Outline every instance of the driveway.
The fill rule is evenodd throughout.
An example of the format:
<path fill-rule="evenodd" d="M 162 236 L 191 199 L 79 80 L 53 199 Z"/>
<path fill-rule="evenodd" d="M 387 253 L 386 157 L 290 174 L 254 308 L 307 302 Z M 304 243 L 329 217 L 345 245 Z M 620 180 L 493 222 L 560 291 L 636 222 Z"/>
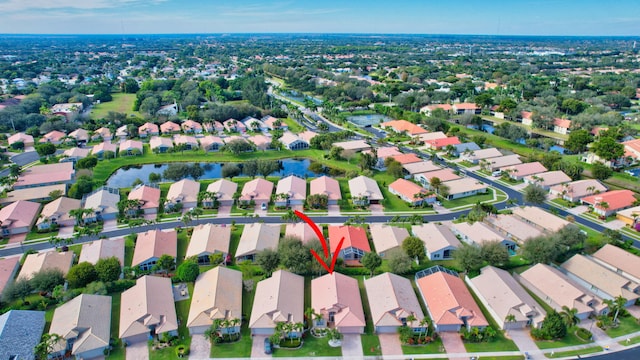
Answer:
<path fill-rule="evenodd" d="M 230 215 L 232 206 L 227 206 L 229 205 L 222 206 L 221 204 L 218 209 L 217 217 L 229 217 Z"/>
<path fill-rule="evenodd" d="M 59 230 L 58 237 L 63 238 L 68 238 L 73 237 L 73 233 L 74 227 L 72 226 L 62 226 L 64 227 L 60 227 Z"/>
<path fill-rule="evenodd" d="M 264 352 L 264 339 L 268 337 L 267 335 L 253 335 L 252 338 L 252 344 L 251 359 L 258 359 L 262 358 L 264 359 L 268 359 L 272 357 L 272 355 L 266 355 Z"/>
<path fill-rule="evenodd" d="M 588 206 L 584 205 L 580 205 L 566 210 L 570 213 L 572 214 L 577 215 L 587 212 L 589 210 Z"/>
<path fill-rule="evenodd" d="M 384 215 L 384 210 L 382 205 L 380 204 L 370 204 L 369 207 L 370 210 L 372 215 Z"/>
<path fill-rule="evenodd" d="M 455 332 L 440 332 L 439 334 L 442 340 L 445 349 L 447 354 L 464 354 L 467 352 L 465 348 L 462 340 L 459 333 Z M 453 357 L 449 357 L 450 360 L 468 360 L 468 357 L 464 356 L 455 358 Z"/>
<path fill-rule="evenodd" d="M 118 227 L 117 219 L 112 219 L 110 220 L 105 220 L 103 224 L 103 231 L 116 230 Z"/>
<path fill-rule="evenodd" d="M 395 356 L 403 354 L 401 346 L 401 343 L 399 339 L 399 335 L 395 333 L 391 334 L 382 334 L 378 335 L 380 343 L 382 354 L 384 356 Z"/>
<path fill-rule="evenodd" d="M 363 359 L 363 352 L 361 338 L 360 334 L 344 334 L 342 341 L 342 355 L 343 359 Z"/>
<path fill-rule="evenodd" d="M 207 340 L 205 338 L 203 334 L 194 334 L 191 341 L 189 359 L 198 360 L 204 360 L 210 358 L 211 347 L 211 343 Z"/>
<path fill-rule="evenodd" d="M 148 343 L 145 341 L 140 341 L 135 343 L 131 344 L 126 347 L 125 354 L 126 360 L 149 360 L 149 354 Z"/>
<path fill-rule="evenodd" d="M 529 354 L 531 359 L 546 359 L 546 356 L 542 354 L 533 340 L 530 335 L 530 329 L 513 329 L 506 332 L 508 336 L 516 345 L 521 352 Z"/>
<path fill-rule="evenodd" d="M 340 216 L 340 209 L 339 205 L 328 205 L 328 216 Z"/>

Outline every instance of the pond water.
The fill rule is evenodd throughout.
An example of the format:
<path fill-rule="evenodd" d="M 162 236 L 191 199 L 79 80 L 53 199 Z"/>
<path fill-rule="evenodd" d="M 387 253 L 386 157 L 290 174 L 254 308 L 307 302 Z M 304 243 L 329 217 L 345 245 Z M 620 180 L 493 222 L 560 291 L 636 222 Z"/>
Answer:
<path fill-rule="evenodd" d="M 154 173 L 162 174 L 169 164 L 146 164 L 133 167 L 120 168 L 107 180 L 107 186 L 119 188 L 131 187 L 135 180 L 139 179 L 144 182 L 148 182 L 149 174 Z M 323 175 L 307 170 L 311 160 L 305 159 L 285 159 L 280 160 L 281 166 L 281 170 L 275 173 L 270 174 L 270 176 L 283 176 L 296 175 L 302 177 L 314 177 Z M 199 179 L 216 179 L 221 178 L 221 170 L 223 163 L 200 163 L 205 170 L 204 175 Z M 190 166 L 194 163 L 188 163 Z"/>
<path fill-rule="evenodd" d="M 384 115 L 376 114 L 369 115 L 359 115 L 351 116 L 347 117 L 347 120 L 353 123 L 358 126 L 362 127 L 375 125 L 384 122 L 389 121 L 392 119 Z"/>
<path fill-rule="evenodd" d="M 304 102 L 305 98 L 309 99 L 315 103 L 316 105 L 320 105 L 324 102 L 322 100 L 308 95 L 301 94 L 294 90 L 290 90 L 292 91 L 283 91 L 279 94 L 286 97 L 300 102 Z"/>
<path fill-rule="evenodd" d="M 625 173 L 630 174 L 628 175 L 639 177 L 640 175 L 640 168 L 633 168 L 635 169 L 631 169 L 625 170 Z"/>

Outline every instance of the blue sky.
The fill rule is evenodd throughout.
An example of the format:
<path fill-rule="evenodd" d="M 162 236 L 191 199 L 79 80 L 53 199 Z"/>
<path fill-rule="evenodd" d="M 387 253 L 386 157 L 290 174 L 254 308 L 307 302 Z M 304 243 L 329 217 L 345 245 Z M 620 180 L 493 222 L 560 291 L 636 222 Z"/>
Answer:
<path fill-rule="evenodd" d="M 547 35 L 640 35 L 640 5 L 637 0 L 512 0 L 508 1 L 488 0 L 309 0 L 215 0 L 0 0 L 0 33 L 66 33 L 85 34 L 161 33 L 313 32 L 318 33 L 409 33 L 434 34 Z"/>

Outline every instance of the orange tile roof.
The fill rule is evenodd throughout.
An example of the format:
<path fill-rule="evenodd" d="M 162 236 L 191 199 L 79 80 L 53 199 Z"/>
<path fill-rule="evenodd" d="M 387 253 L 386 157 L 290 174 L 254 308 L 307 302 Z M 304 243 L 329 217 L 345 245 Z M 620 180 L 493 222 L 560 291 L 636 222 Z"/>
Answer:
<path fill-rule="evenodd" d="M 395 181 L 389 185 L 389 188 L 394 190 L 396 192 L 409 199 L 415 199 L 414 196 L 421 193 L 426 194 L 427 190 L 420 186 L 408 180 L 400 178 Z"/>
<path fill-rule="evenodd" d="M 412 163 L 418 162 L 422 162 L 423 160 L 415 154 L 413 153 L 409 153 L 405 154 L 402 154 L 390 156 L 392 158 L 398 162 L 402 165 Z"/>
<path fill-rule="evenodd" d="M 393 120 L 391 121 L 385 122 L 379 125 L 383 128 L 388 127 L 393 128 L 397 132 L 406 132 L 410 135 L 416 135 L 429 132 L 428 131 L 417 125 L 410 122 L 406 120 Z"/>
<path fill-rule="evenodd" d="M 617 209 L 621 209 L 632 206 L 636 199 L 633 192 L 629 190 L 614 190 L 594 195 L 582 198 L 582 202 L 587 203 L 599 209 L 606 210 L 598 204 L 605 203 L 609 204 L 607 210 L 612 211 Z"/>
<path fill-rule="evenodd" d="M 348 226 L 336 226 L 332 225 L 328 227 L 328 231 L 331 253 L 335 252 L 342 237 L 344 237 L 344 241 L 342 247 L 344 249 L 351 247 L 359 249 L 367 252 L 371 251 L 369 243 L 367 238 L 365 229 L 360 227 Z"/>
<path fill-rule="evenodd" d="M 449 137 L 445 138 L 435 139 L 424 141 L 433 147 L 438 149 L 444 147 L 448 145 L 456 145 L 461 144 L 460 140 L 456 137 Z"/>
<path fill-rule="evenodd" d="M 555 126 L 568 129 L 570 128 L 572 122 L 568 119 L 564 119 L 556 118 L 554 120 L 554 126 Z"/>

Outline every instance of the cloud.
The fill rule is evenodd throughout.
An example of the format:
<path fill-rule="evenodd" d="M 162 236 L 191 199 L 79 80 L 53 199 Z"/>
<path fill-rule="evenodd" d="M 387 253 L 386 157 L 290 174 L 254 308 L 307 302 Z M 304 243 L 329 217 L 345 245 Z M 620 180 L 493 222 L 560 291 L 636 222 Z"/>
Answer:
<path fill-rule="evenodd" d="M 152 5 L 169 0 L 7 0 L 5 1 L 0 1 L 0 11 L 7 12 L 21 12 L 33 10 L 73 9 L 78 10 L 93 10 L 118 8 L 137 5 Z"/>

